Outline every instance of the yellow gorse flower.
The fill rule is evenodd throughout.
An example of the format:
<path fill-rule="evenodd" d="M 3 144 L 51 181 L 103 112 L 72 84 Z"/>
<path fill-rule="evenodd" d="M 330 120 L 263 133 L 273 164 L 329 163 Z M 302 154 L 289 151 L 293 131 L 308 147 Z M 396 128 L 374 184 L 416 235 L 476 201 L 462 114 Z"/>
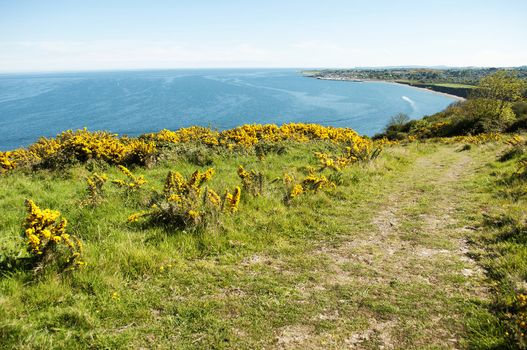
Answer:
<path fill-rule="evenodd" d="M 389 140 L 388 138 L 384 137 L 381 139 L 379 139 L 374 141 L 374 145 L 381 147 L 385 146 L 389 146 L 396 145 L 400 144 L 400 142 L 396 140 Z"/>
<path fill-rule="evenodd" d="M 527 340 L 526 336 L 527 332 L 527 296 L 524 292 L 522 293 L 517 293 L 510 312 L 506 324 L 510 330 L 512 334 L 518 342 L 523 343 Z M 509 334 L 509 332 L 506 333 Z"/>
<path fill-rule="evenodd" d="M 174 194 L 182 198 L 192 195 L 198 197 L 201 193 L 201 187 L 204 182 L 208 181 L 212 178 L 214 174 L 214 168 L 210 168 L 204 172 L 197 170 L 190 176 L 189 180 L 185 180 L 185 179 L 179 172 L 175 171 L 170 171 L 167 176 L 164 187 L 164 193 L 167 198 L 170 198 L 170 195 Z"/>
<path fill-rule="evenodd" d="M 140 213 L 135 213 L 128 216 L 127 221 L 131 223 L 136 222 L 143 216 L 147 215 L 147 213 L 145 212 L 138 212 Z"/>
<path fill-rule="evenodd" d="M 142 138 L 158 142 L 183 143 L 194 141 L 198 141 L 210 146 L 215 146 L 220 145 L 231 149 L 235 146 L 246 147 L 251 147 L 260 142 L 277 142 L 286 140 L 290 140 L 298 142 L 307 142 L 313 140 L 327 140 L 335 143 L 344 144 L 358 144 L 359 150 L 371 144 L 371 141 L 358 135 L 353 129 L 344 128 L 328 127 L 316 124 L 291 123 L 280 126 L 272 124 L 260 125 L 262 124 L 246 125 L 219 132 L 207 128 L 197 127 L 184 128 L 176 131 L 164 130 L 157 133 L 146 134 Z"/>
<path fill-rule="evenodd" d="M 187 179 L 177 171 L 170 171 L 165 180 L 162 197 L 147 211 L 130 215 L 128 222 L 136 222 L 139 218 L 148 216 L 174 224 L 174 223 L 179 225 L 196 224 L 202 221 L 203 216 L 207 214 L 211 207 L 204 206 L 207 202 L 212 204 L 212 208 L 219 208 L 221 204 L 221 199 L 217 193 L 211 189 L 207 189 L 206 193 L 202 196 L 203 189 L 202 187 L 204 183 L 212 179 L 214 172 L 214 168 L 210 168 L 203 172 L 196 170 Z"/>
<path fill-rule="evenodd" d="M 312 173 L 307 176 L 302 182 L 302 187 L 306 190 L 311 190 L 315 192 L 323 188 L 334 188 L 337 186 L 332 182 L 330 181 L 323 175 L 318 176 Z"/>
<path fill-rule="evenodd" d="M 186 182 L 184 178 L 179 172 L 175 171 L 170 171 L 167 176 L 166 181 L 165 179 L 164 191 L 165 195 L 173 192 L 177 193 L 181 193 L 184 189 L 186 186 Z"/>
<path fill-rule="evenodd" d="M 221 198 L 215 191 L 211 189 L 207 189 L 207 198 L 209 202 L 215 206 L 217 206 L 221 205 Z"/>
<path fill-rule="evenodd" d="M 71 236 L 66 232 L 67 220 L 63 218 L 59 220 L 60 212 L 49 209 L 40 209 L 33 201 L 28 199 L 25 203 L 27 210 L 27 215 L 23 226 L 25 235 L 27 239 L 28 249 L 31 254 L 36 255 L 42 255 L 51 251 L 54 246 L 62 245 L 66 247 L 69 254 L 67 258 L 68 262 L 78 266 L 84 265 L 81 258 L 83 247 L 81 241 L 76 238 Z"/>
<path fill-rule="evenodd" d="M 288 174 L 284 174 L 283 181 L 285 189 L 285 193 L 284 202 L 289 203 L 296 197 L 310 191 L 315 193 L 321 189 L 331 189 L 336 188 L 336 184 L 327 178 L 323 175 L 318 176 L 314 172 L 310 172 L 301 182 L 296 182 L 294 177 Z"/>
<path fill-rule="evenodd" d="M 236 186 L 233 192 L 226 191 L 224 196 L 223 207 L 226 211 L 233 213 L 237 212 L 238 210 L 239 203 L 241 198 L 241 190 L 239 186 Z"/>
<path fill-rule="evenodd" d="M 125 167 L 121 165 L 118 165 L 118 169 L 128 178 L 128 181 L 122 180 L 112 180 L 112 184 L 113 183 L 120 187 L 123 187 L 129 190 L 136 190 L 140 188 L 145 184 L 147 183 L 147 182 L 142 175 L 140 176 L 135 176 L 130 170 Z"/>
<path fill-rule="evenodd" d="M 522 136 L 517 135 L 515 135 L 508 140 L 506 142 L 508 145 L 515 146 L 525 145 L 525 141 Z"/>
<path fill-rule="evenodd" d="M 209 168 L 209 169 L 202 173 L 198 170 L 197 170 L 191 175 L 190 179 L 187 184 L 188 187 L 197 189 L 206 181 L 210 180 L 214 174 L 214 170 L 213 168 Z"/>
<path fill-rule="evenodd" d="M 249 177 L 250 177 L 251 174 L 247 171 L 246 171 L 242 165 L 240 165 L 237 172 L 240 178 L 243 180 Z"/>
<path fill-rule="evenodd" d="M 284 183 L 287 185 L 293 183 L 294 179 L 294 177 L 289 174 L 285 174 L 283 178 Z"/>
<path fill-rule="evenodd" d="M 337 171 L 341 171 L 345 167 L 349 165 L 358 160 L 358 158 L 352 155 L 351 151 L 348 147 L 346 150 L 348 151 L 349 157 L 332 156 L 325 153 L 315 152 L 315 156 L 319 161 L 321 165 L 322 169 L 329 168 Z"/>
<path fill-rule="evenodd" d="M 301 184 L 295 184 L 292 189 L 290 194 L 291 198 L 297 197 L 297 196 L 302 194 L 304 191 L 304 190 Z"/>
<path fill-rule="evenodd" d="M 87 186 L 86 190 L 87 192 L 87 198 L 85 202 L 87 202 L 90 204 L 96 204 L 102 201 L 104 193 L 103 187 L 107 180 L 108 180 L 108 176 L 105 174 L 101 174 L 93 173 L 92 175 L 86 178 L 86 182 Z"/>
<path fill-rule="evenodd" d="M 180 195 L 176 194 L 170 194 L 170 196 L 166 199 L 170 202 L 175 202 L 177 203 L 182 201 L 182 197 Z"/>
<path fill-rule="evenodd" d="M 13 158 L 12 160 L 12 152 L 0 152 L 0 171 L 6 171 L 14 169 L 17 166 Z"/>
<path fill-rule="evenodd" d="M 9 152 L 0 152 L 0 172 L 10 170 L 26 164 L 30 165 L 41 163 L 52 163 L 54 159 L 75 159 L 81 161 L 86 161 L 92 159 L 98 159 L 113 164 L 133 163 L 143 165 L 155 158 L 157 151 L 157 147 L 154 142 L 142 139 L 132 139 L 125 137 L 119 138 L 117 135 L 102 131 L 93 132 L 84 129 L 75 131 L 70 130 L 65 131 L 53 138 L 40 138 L 37 142 L 25 149 L 21 149 Z"/>
<path fill-rule="evenodd" d="M 243 189 L 247 192 L 253 194 L 251 195 L 257 196 L 261 194 L 263 185 L 263 177 L 262 173 L 253 170 L 247 171 L 241 164 L 238 168 L 237 172 L 242 182 Z"/>
<path fill-rule="evenodd" d="M 197 210 L 192 210 L 192 209 L 187 211 L 187 215 L 191 220 L 195 221 L 199 218 L 200 214 Z"/>

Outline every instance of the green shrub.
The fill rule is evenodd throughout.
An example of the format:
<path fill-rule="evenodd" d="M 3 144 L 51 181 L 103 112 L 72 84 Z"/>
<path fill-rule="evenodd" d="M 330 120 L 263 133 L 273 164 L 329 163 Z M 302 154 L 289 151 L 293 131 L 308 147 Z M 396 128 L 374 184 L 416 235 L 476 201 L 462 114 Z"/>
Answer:
<path fill-rule="evenodd" d="M 512 109 L 518 119 L 521 118 L 527 118 L 527 101 L 519 101 L 521 102 L 516 102 L 512 107 Z"/>
<path fill-rule="evenodd" d="M 516 119 L 506 130 L 507 132 L 512 133 L 516 132 L 527 131 L 527 114 L 526 116 L 522 116 Z"/>

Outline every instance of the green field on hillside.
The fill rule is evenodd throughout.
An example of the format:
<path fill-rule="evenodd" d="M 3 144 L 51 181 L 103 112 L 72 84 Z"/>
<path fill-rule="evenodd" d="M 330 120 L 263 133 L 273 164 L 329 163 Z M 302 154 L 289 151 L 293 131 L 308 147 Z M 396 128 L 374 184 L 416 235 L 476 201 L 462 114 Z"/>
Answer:
<path fill-rule="evenodd" d="M 445 87 L 456 88 L 460 88 L 473 89 L 477 87 L 474 85 L 461 84 L 453 83 L 437 83 L 433 84 L 433 85 Z"/>

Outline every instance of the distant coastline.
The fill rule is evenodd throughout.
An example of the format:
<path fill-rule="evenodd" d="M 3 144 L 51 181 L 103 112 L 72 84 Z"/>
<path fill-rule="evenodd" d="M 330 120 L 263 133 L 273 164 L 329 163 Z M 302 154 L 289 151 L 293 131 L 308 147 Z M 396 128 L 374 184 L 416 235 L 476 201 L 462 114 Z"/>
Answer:
<path fill-rule="evenodd" d="M 480 80 L 500 70 L 506 70 L 520 79 L 527 80 L 527 66 L 505 68 L 485 67 L 445 68 L 419 67 L 364 68 L 314 69 L 301 71 L 302 76 L 325 80 L 350 81 L 356 82 L 365 81 L 378 81 L 402 84 L 464 99 L 468 98 L 479 84 Z"/>
<path fill-rule="evenodd" d="M 343 77 L 327 77 L 315 76 L 306 74 L 303 76 L 310 78 L 314 78 L 320 80 L 342 81 L 355 82 L 371 82 L 388 83 L 409 86 L 416 89 L 425 90 L 429 92 L 449 97 L 455 99 L 459 101 L 465 101 L 466 99 L 465 97 L 441 91 L 434 90 L 432 87 L 418 86 L 411 83 L 388 80 L 368 79 L 362 79 Z"/>
<path fill-rule="evenodd" d="M 466 99 L 465 97 L 453 94 L 454 93 L 449 93 L 441 91 L 435 90 L 431 87 L 417 86 L 410 83 L 397 82 L 393 81 L 385 81 L 387 82 L 401 85 L 405 85 L 409 86 L 413 88 L 424 90 L 437 94 L 445 96 L 450 97 L 459 101 L 465 101 Z"/>

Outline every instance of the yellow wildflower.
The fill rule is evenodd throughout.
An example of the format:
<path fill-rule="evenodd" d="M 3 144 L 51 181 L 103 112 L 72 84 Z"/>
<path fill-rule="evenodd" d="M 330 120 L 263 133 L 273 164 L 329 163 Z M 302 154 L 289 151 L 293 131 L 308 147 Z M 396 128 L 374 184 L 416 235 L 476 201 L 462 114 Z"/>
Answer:
<path fill-rule="evenodd" d="M 236 212 L 238 209 L 239 204 L 241 196 L 241 190 L 239 186 L 236 186 L 232 194 L 231 194 L 227 192 L 226 196 L 227 206 L 228 210 L 232 213 Z"/>
<path fill-rule="evenodd" d="M 200 215 L 198 211 L 194 210 L 189 210 L 187 213 L 188 217 L 192 219 L 192 220 L 196 220 L 199 216 Z"/>
<path fill-rule="evenodd" d="M 211 203 L 216 206 L 219 206 L 221 202 L 221 198 L 220 197 L 215 191 L 211 189 L 207 189 L 207 197 L 210 203 Z"/>
<path fill-rule="evenodd" d="M 304 191 L 304 190 L 301 184 L 296 184 L 292 189 L 290 195 L 293 198 L 303 193 Z"/>

